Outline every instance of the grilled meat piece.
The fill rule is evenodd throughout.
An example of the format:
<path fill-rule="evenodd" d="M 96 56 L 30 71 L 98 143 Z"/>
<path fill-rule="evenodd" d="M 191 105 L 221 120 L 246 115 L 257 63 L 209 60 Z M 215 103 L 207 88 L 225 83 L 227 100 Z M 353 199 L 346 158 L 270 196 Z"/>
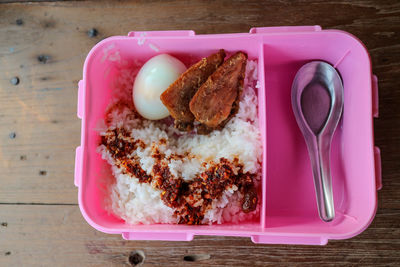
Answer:
<path fill-rule="evenodd" d="M 198 90 L 190 102 L 190 110 L 196 118 L 196 120 L 210 128 L 217 128 L 221 123 L 226 124 L 227 120 L 238 111 L 238 101 L 243 88 L 243 85 L 247 60 L 247 54 L 241 52 L 237 52 L 224 62 L 207 80 Z"/>
<path fill-rule="evenodd" d="M 194 116 L 193 115 L 189 108 L 189 103 L 199 88 L 216 69 L 223 63 L 226 53 L 222 48 L 220 51 L 202 59 L 187 70 L 173 83 L 168 88 L 160 97 L 161 100 L 175 120 L 175 127 L 182 131 L 190 131 L 193 127 Z"/>

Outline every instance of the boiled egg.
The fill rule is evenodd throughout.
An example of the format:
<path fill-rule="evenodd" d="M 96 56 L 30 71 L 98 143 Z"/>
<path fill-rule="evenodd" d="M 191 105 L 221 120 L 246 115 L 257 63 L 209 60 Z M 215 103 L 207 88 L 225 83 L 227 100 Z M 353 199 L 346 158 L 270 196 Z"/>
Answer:
<path fill-rule="evenodd" d="M 169 112 L 160 99 L 160 96 L 186 69 L 185 65 L 179 60 L 174 57 L 167 54 L 161 54 L 153 57 L 144 64 L 138 73 L 135 80 L 133 88 L 133 99 L 135 107 L 138 113 L 145 118 L 151 120 L 158 120 L 169 116 Z"/>

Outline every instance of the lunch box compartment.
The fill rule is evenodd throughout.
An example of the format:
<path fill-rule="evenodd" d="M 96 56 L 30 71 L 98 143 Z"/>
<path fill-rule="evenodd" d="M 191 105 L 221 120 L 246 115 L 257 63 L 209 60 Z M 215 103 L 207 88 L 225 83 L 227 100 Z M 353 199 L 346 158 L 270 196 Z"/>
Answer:
<path fill-rule="evenodd" d="M 146 240 L 191 240 L 194 235 L 212 235 L 247 236 L 258 243 L 307 244 L 326 244 L 328 240 L 349 238 L 363 231 L 370 223 L 375 215 L 377 198 L 376 191 L 381 185 L 379 148 L 374 148 L 372 116 L 377 114 L 377 89 L 376 78 L 371 73 L 370 59 L 366 50 L 359 40 L 347 33 L 334 30 L 321 30 L 319 26 L 255 28 L 248 33 L 205 35 L 195 35 L 193 31 L 133 32 L 125 36 L 110 37 L 97 44 L 90 52 L 84 64 L 83 80 L 79 82 L 78 103 L 78 117 L 82 119 L 81 145 L 76 149 L 75 185 L 79 187 L 79 205 L 83 215 L 90 225 L 103 232 L 122 234 L 125 239 Z M 258 91 L 260 127 L 264 146 L 261 207 L 259 220 L 237 224 L 203 225 L 198 226 L 161 224 L 145 225 L 128 225 L 105 208 L 107 204 L 107 185 L 113 177 L 108 163 L 102 159 L 97 149 L 100 140 L 99 133 L 106 109 L 115 94 L 116 77 L 120 77 L 124 68 L 133 64 L 143 63 L 158 53 L 168 53 L 178 58 L 188 66 L 222 48 L 230 53 L 240 50 L 247 53 L 250 59 L 258 59 Z M 333 139 L 331 156 L 332 178 L 336 217 L 333 222 L 325 223 L 318 216 L 311 167 L 305 142 L 295 120 L 290 102 L 291 84 L 298 69 L 310 60 L 324 60 L 337 68 L 344 82 L 344 113 Z"/>

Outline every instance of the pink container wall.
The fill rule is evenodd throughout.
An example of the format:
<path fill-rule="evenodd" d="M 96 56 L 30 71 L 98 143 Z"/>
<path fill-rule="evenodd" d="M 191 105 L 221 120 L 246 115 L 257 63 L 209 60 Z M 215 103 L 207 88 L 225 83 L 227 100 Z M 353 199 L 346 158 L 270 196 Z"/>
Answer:
<path fill-rule="evenodd" d="M 340 32 L 326 31 L 313 38 L 313 33 L 281 36 L 282 35 L 264 36 L 264 49 L 267 122 L 267 164 L 266 203 L 267 213 L 266 228 L 275 228 L 287 231 L 304 231 L 316 233 L 325 233 L 338 238 L 354 233 L 369 223 L 375 213 L 376 203 L 376 194 L 374 160 L 373 154 L 370 61 L 364 47 L 353 38 Z M 303 137 L 296 123 L 290 104 L 291 84 L 298 69 L 305 63 L 315 59 L 324 60 L 337 67 L 343 79 L 344 85 L 344 113 L 333 140 L 331 155 L 334 199 L 337 218 L 331 223 L 323 223 L 318 216 L 309 158 Z"/>
<path fill-rule="evenodd" d="M 196 61 L 223 47 L 228 53 L 239 50 L 245 51 L 251 59 L 258 59 L 262 50 L 260 44 L 251 39 L 235 37 L 219 40 L 215 37 L 209 38 L 199 40 L 193 39 L 169 38 L 150 40 L 154 48 L 127 37 L 115 37 L 104 41 L 94 48 L 94 52 L 85 64 L 86 76 L 86 108 L 84 117 L 86 130 L 86 155 L 83 159 L 83 174 L 81 199 L 82 209 L 96 226 L 105 231 L 117 232 L 135 230 L 140 231 L 169 229 L 187 231 L 188 227 L 180 225 L 139 225 L 131 226 L 127 225 L 122 221 L 104 210 L 105 188 L 106 181 L 112 178 L 110 167 L 96 151 L 100 139 L 98 134 L 99 122 L 103 120 L 105 111 L 113 95 L 114 84 L 122 61 L 126 59 L 134 59 L 144 63 L 151 57 L 160 53 L 168 53 L 178 58 L 187 65 Z M 224 229 L 231 231 L 241 230 L 252 231 L 260 227 L 260 220 L 239 225 L 209 226 L 196 227 L 196 231 Z M 260 94 L 260 99 L 263 99 L 263 90 Z M 156 46 L 160 51 L 153 51 Z"/>
<path fill-rule="evenodd" d="M 300 28 L 293 32 L 266 28 L 258 29 L 251 34 L 204 35 L 194 36 L 193 32 L 174 32 L 175 36 L 166 32 L 149 33 L 143 38 L 143 33 L 132 33 L 130 37 L 114 37 L 104 40 L 93 48 L 85 63 L 84 79 L 80 87 L 79 114 L 82 118 L 82 149 L 77 150 L 76 175 L 76 184 L 79 188 L 79 201 L 82 212 L 90 224 L 97 229 L 109 233 L 122 233 L 125 239 L 190 240 L 194 234 L 250 236 L 254 242 L 275 243 L 325 244 L 328 239 L 349 238 L 366 228 L 375 214 L 376 206 L 375 166 L 373 149 L 371 75 L 370 59 L 363 45 L 348 34 L 336 31 L 318 31 L 318 26 L 309 32 Z M 104 209 L 105 183 L 112 176 L 109 165 L 95 152 L 99 139 L 97 129 L 112 95 L 113 85 L 118 74 L 120 62 L 129 59 L 137 59 L 143 62 L 158 53 L 170 53 L 183 61 L 186 65 L 221 48 L 231 52 L 239 50 L 247 52 L 250 59 L 258 59 L 260 88 L 259 92 L 260 120 L 264 146 L 262 211 L 260 220 L 237 225 L 228 224 L 207 226 L 165 225 L 127 225 Z M 305 143 L 296 123 L 290 104 L 291 82 L 301 65 L 313 59 L 325 60 L 338 68 L 344 83 L 345 103 L 343 116 L 332 143 L 332 171 L 336 218 L 332 223 L 324 223 L 318 217 L 311 169 Z"/>

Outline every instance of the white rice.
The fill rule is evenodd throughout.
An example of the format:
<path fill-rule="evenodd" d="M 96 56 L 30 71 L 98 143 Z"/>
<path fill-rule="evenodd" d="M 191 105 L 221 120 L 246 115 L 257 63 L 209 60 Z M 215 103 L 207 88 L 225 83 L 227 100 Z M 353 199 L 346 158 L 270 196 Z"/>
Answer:
<path fill-rule="evenodd" d="M 234 158 L 239 158 L 239 163 L 243 165 L 243 172 L 257 175 L 255 186 L 259 185 L 261 167 L 262 149 L 261 137 L 258 122 L 258 102 L 255 90 L 257 82 L 257 61 L 248 60 L 243 91 L 240 101 L 238 113 L 230 120 L 222 130 L 216 130 L 208 135 L 183 134 L 171 126 L 157 122 L 138 119 L 128 107 L 113 110 L 108 117 L 108 129 L 123 127 L 136 139 L 141 139 L 145 144 L 145 149 L 137 148 L 131 156 L 135 156 L 140 159 L 140 166 L 150 176 L 155 160 L 152 156 L 152 145 L 157 145 L 161 153 L 168 155 L 189 153 L 194 156 L 181 159 L 172 159 L 167 162 L 172 175 L 181 177 L 186 181 L 190 181 L 209 166 L 202 166 L 203 162 L 218 162 L 221 157 L 233 162 Z M 160 194 L 162 191 L 147 183 L 139 183 L 138 179 L 124 173 L 116 164 L 104 145 L 100 145 L 99 151 L 112 167 L 115 181 L 110 187 L 111 202 L 111 210 L 129 224 L 172 223 L 178 222 L 173 209 L 164 204 Z M 227 189 L 219 199 L 213 200 L 211 208 L 206 211 L 202 223 L 206 224 L 230 222 L 235 223 L 246 220 L 258 219 L 259 205 L 255 211 L 248 213 L 241 212 L 241 194 L 235 184 L 232 187 Z M 165 143 L 159 140 L 166 139 Z M 105 131 L 99 134 L 104 135 Z"/>

